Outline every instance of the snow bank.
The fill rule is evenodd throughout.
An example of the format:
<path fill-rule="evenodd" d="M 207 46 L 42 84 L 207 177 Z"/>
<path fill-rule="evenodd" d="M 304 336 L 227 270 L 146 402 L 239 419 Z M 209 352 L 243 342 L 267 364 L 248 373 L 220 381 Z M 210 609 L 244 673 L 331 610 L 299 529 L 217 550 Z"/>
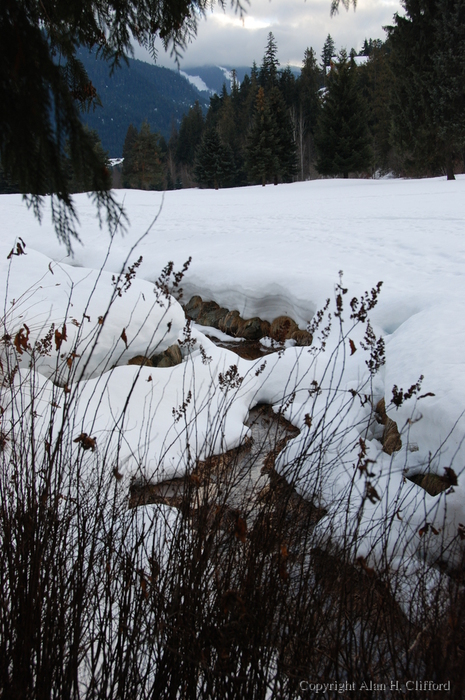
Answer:
<path fill-rule="evenodd" d="M 144 258 L 128 291 L 116 296 L 112 276 L 122 271 L 130 248 L 150 225 L 159 208 L 162 194 L 133 191 L 119 193 L 131 221 L 127 234 L 112 239 L 98 229 L 92 206 L 84 194 L 76 197 L 81 224 L 73 258 L 66 258 L 45 213 L 41 227 L 16 195 L 0 196 L 0 216 L 3 224 L 2 281 L 7 325 L 14 333 L 25 324 L 30 328 L 29 343 L 41 336 L 53 322 L 58 330 L 66 320 L 67 339 L 60 350 L 64 363 L 74 351 L 88 381 L 80 383 L 71 430 L 89 433 L 129 475 L 158 479 L 183 473 L 193 459 L 236 446 L 245 436 L 244 420 L 250 407 L 261 400 L 271 403 L 302 429 L 301 435 L 288 445 L 276 466 L 286 474 L 298 464 L 297 489 L 319 499 L 329 513 L 319 527 L 331 527 L 337 538 L 349 524 L 357 533 L 357 552 L 376 561 L 385 547 L 400 563 L 402 551 L 436 559 L 448 544 L 452 565 L 458 565 L 463 552 L 458 533 L 465 520 L 462 484 L 465 452 L 463 327 L 465 176 L 455 180 L 325 180 L 274 187 L 211 191 L 188 190 L 166 193 L 159 219 L 134 252 Z M 335 325 L 322 356 L 294 346 L 263 361 L 245 362 L 230 351 L 216 348 L 197 328 L 190 352 L 184 347 L 184 363 L 172 369 L 120 366 L 102 375 L 115 364 L 123 365 L 131 355 L 157 353 L 183 338 L 184 318 L 179 304 L 171 298 L 156 303 L 152 285 L 170 259 L 179 270 L 190 255 L 194 259 L 182 283 L 186 298 L 195 293 L 241 313 L 244 318 L 258 315 L 268 320 L 287 313 L 304 327 L 328 297 L 332 298 L 341 269 L 348 301 L 383 280 L 381 297 L 371 316 L 373 328 L 386 342 L 386 364 L 373 380 L 367 367 L 361 328 L 353 329 L 345 315 L 342 345 Z M 372 407 L 383 395 L 389 405 L 394 385 L 406 392 L 422 375 L 425 379 L 415 399 L 387 410 L 402 432 L 403 448 L 389 457 L 382 452 Z M 404 476 L 431 470 L 442 476 L 446 467 L 455 470 L 459 484 L 438 497 L 431 497 Z M 40 359 L 36 368 L 47 377 L 57 379 L 56 352 Z M 360 437 L 366 442 L 366 459 L 373 459 L 372 477 L 359 472 Z M 5 260 L 18 234 L 27 242 L 26 256 Z M 373 499 L 366 497 L 369 485 L 377 492 Z M 103 325 L 97 322 L 111 305 Z M 73 350 L 79 338 L 81 353 Z"/>

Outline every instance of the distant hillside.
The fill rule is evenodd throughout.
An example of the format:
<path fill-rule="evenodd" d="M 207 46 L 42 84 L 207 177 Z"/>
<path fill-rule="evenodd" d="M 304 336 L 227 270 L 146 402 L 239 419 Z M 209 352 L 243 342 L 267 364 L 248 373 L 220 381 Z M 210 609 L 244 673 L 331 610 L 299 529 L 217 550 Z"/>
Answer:
<path fill-rule="evenodd" d="M 206 111 L 209 103 L 207 93 L 201 93 L 185 78 L 175 71 L 133 59 L 129 59 L 129 66 L 123 65 L 110 77 L 109 67 L 104 61 L 95 59 L 95 55 L 80 50 L 77 55 L 83 63 L 104 107 L 83 115 L 83 120 L 99 133 L 104 148 L 112 158 L 121 156 L 125 136 L 130 123 L 139 129 L 143 121 L 147 119 L 153 131 L 159 131 L 168 141 L 173 124 L 178 127 L 183 116 L 197 100 Z"/>
<path fill-rule="evenodd" d="M 183 68 L 182 71 L 190 76 L 194 81 L 197 76 L 205 85 L 206 89 L 210 92 L 220 94 L 225 83 L 228 91 L 230 93 L 231 72 L 234 68 L 230 67 L 223 67 L 208 65 L 190 68 Z M 235 69 L 238 82 L 241 83 L 246 73 L 250 74 L 250 67 L 240 67 Z"/>
<path fill-rule="evenodd" d="M 251 67 L 243 67 L 219 66 L 205 65 L 199 67 L 183 68 L 182 72 L 188 75 L 193 85 L 197 86 L 200 91 L 205 95 L 215 93 L 220 94 L 224 83 L 229 94 L 231 88 L 232 70 L 236 70 L 236 77 L 240 85 L 247 73 L 250 77 Z M 291 70 L 296 77 L 300 76 L 301 69 L 294 66 L 290 66 Z M 280 70 L 286 68 L 286 66 L 280 66 Z"/>

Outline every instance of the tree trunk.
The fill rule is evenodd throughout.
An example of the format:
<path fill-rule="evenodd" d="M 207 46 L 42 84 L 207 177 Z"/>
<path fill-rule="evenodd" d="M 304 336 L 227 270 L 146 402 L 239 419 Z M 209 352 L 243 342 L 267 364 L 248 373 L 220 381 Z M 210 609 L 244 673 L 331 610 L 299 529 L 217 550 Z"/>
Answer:
<path fill-rule="evenodd" d="M 455 180 L 454 170 L 453 165 L 452 158 L 448 157 L 447 159 L 446 166 L 447 180 Z"/>
<path fill-rule="evenodd" d="M 302 105 L 300 105 L 299 122 L 299 141 L 300 159 L 301 181 L 304 181 L 304 132 L 305 124 L 303 114 Z"/>

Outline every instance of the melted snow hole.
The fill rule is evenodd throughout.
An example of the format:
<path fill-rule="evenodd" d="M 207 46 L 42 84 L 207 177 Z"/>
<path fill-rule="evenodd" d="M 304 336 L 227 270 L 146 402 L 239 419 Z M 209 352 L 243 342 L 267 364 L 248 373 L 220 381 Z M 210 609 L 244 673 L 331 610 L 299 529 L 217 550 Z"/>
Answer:
<path fill-rule="evenodd" d="M 271 406 L 262 404 L 251 409 L 245 424 L 249 429 L 248 436 L 239 447 L 219 455 L 215 455 L 202 462 L 198 461 L 192 472 L 186 476 L 155 483 L 133 482 L 130 491 L 130 508 L 151 503 L 161 503 L 179 507 L 188 502 L 195 508 L 207 505 L 215 505 L 224 507 L 248 520 L 253 519 L 257 500 L 265 497 L 272 480 L 277 478 L 274 468 L 276 458 L 288 441 L 298 435 L 300 431 L 285 419 L 273 412 Z"/>

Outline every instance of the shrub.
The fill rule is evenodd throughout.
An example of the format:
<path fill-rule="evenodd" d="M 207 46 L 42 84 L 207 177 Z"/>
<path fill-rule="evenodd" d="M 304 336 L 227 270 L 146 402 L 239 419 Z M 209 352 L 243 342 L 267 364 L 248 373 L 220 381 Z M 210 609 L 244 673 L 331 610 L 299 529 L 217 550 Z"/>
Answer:
<path fill-rule="evenodd" d="M 347 306 L 341 277 L 331 312 L 329 303 L 312 321 L 313 347 L 289 349 L 252 364 L 216 350 L 187 325 L 180 343 L 185 362 L 173 370 L 138 367 L 109 369 L 125 358 L 127 336 L 119 357 L 110 343 L 106 363 L 99 355 L 106 323 L 79 327 L 73 341 L 73 362 L 63 352 L 63 324 L 33 331 L 24 323 L 14 328 L 11 313 L 5 315 L 2 357 L 0 511 L 0 572 L 3 602 L 0 608 L 0 696 L 8 698 L 253 698 L 334 697 L 356 689 L 358 698 L 396 697 L 398 688 L 413 698 L 444 697 L 437 684 L 451 682 L 450 697 L 461 697 L 465 671 L 461 662 L 465 608 L 459 568 L 449 551 L 461 543 L 438 526 L 441 498 L 429 507 L 419 486 L 404 483 L 391 458 L 382 451 L 377 375 L 384 363 L 384 346 L 369 324 L 369 313 L 377 301 L 380 285 Z M 173 279 L 169 265 L 156 286 L 161 313 L 146 355 L 163 342 L 168 331 L 166 311 L 177 306 L 169 295 Z M 130 265 L 114 282 L 106 317 L 120 304 L 132 277 Z M 350 384 L 349 357 L 360 351 L 367 371 Z M 240 422 L 249 415 L 250 430 L 231 445 L 229 421 Z M 427 526 L 419 537 L 413 517 L 419 503 Z M 396 389 L 391 407 L 410 393 L 412 401 L 419 391 Z M 137 424 L 133 405 L 143 395 L 142 418 Z M 88 368 L 111 370 L 88 380 Z M 45 365 L 55 384 L 38 373 Z M 408 442 L 407 425 L 399 437 Z M 299 435 L 288 419 L 302 427 Z M 166 374 L 156 384 L 155 372 Z M 178 288 L 182 274 L 173 276 Z M 69 327 L 71 306 L 64 323 Z M 153 438 L 161 429 L 164 439 Z"/>

